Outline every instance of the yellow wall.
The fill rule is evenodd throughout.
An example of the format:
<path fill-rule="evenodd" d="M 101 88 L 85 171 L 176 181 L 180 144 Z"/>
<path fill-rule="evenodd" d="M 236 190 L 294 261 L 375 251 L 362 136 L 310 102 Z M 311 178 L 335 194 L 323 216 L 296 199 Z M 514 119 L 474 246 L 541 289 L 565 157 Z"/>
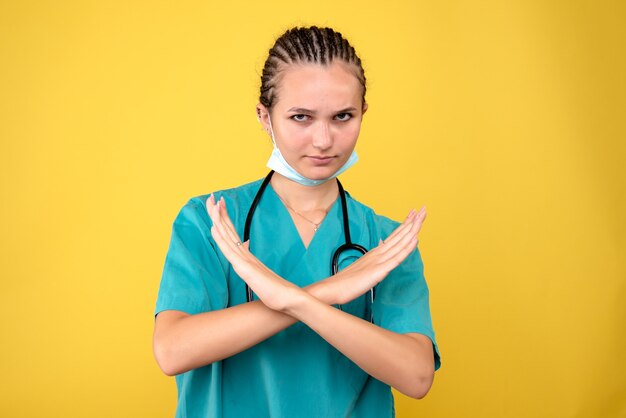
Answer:
<path fill-rule="evenodd" d="M 358 147 L 361 161 L 342 178 L 350 193 L 385 214 L 399 219 L 409 208 L 427 204 L 429 215 L 419 240 L 431 293 L 432 315 L 444 362 L 429 395 L 420 402 L 397 395 L 398 417 L 626 417 L 626 252 L 625 5 L 618 1 L 385 1 L 373 6 L 361 1 L 235 2 L 71 1 L 3 1 L 0 5 L 0 331 L 0 417 L 172 417 L 175 405 L 175 382 L 159 372 L 151 352 L 152 314 L 173 218 L 189 197 L 261 178 L 271 148 L 254 115 L 260 72 L 265 55 L 275 37 L 292 24 L 332 25 L 347 35 L 364 58 L 369 84 L 369 106 Z"/>

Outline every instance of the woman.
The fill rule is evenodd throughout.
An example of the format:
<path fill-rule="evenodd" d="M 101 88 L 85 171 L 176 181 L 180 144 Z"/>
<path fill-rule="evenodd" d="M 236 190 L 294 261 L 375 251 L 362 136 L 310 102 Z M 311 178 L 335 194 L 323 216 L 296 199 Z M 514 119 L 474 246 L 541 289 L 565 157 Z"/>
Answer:
<path fill-rule="evenodd" d="M 265 178 L 236 188 L 193 198 L 185 205 L 175 220 L 157 303 L 154 342 L 155 358 L 166 375 L 176 375 L 179 397 L 176 417 L 389 417 L 394 415 L 391 387 L 417 399 L 427 394 L 440 363 L 429 311 L 428 294 L 416 238 L 426 215 L 425 209 L 410 212 L 402 225 L 380 216 L 345 193 L 335 177 L 356 162 L 355 146 L 365 110 L 365 77 L 361 63 L 352 46 L 339 33 L 327 28 L 310 27 L 287 30 L 270 50 L 263 72 L 257 115 L 275 145 L 268 164 L 273 171 Z M 349 240 L 370 250 L 364 255 L 354 246 L 338 255 L 335 275 L 330 275 L 334 252 Z"/>

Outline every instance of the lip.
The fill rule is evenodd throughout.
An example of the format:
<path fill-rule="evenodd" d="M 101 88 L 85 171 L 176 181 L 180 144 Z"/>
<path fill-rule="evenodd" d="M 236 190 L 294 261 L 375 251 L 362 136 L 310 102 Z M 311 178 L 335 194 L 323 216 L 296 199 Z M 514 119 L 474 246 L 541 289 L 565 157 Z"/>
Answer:
<path fill-rule="evenodd" d="M 335 157 L 333 156 L 327 156 L 313 155 L 311 156 L 307 156 L 307 158 L 311 160 L 313 164 L 321 166 L 326 165 L 333 161 Z"/>

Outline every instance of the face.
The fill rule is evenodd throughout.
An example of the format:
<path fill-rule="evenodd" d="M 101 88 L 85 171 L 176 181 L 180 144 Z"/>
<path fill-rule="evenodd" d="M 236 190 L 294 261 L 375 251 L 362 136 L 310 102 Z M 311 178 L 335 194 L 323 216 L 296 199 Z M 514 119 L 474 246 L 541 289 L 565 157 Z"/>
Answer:
<path fill-rule="evenodd" d="M 311 179 L 323 179 L 331 176 L 342 167 L 354 150 L 359 133 L 363 114 L 366 109 L 362 102 L 362 87 L 348 65 L 336 60 L 331 65 L 303 64 L 290 65 L 281 74 L 281 78 L 277 88 L 277 98 L 274 102 L 271 112 L 271 125 L 277 145 L 287 162 L 299 173 Z M 260 118 L 267 132 L 271 132 L 267 110 L 259 104 Z"/>

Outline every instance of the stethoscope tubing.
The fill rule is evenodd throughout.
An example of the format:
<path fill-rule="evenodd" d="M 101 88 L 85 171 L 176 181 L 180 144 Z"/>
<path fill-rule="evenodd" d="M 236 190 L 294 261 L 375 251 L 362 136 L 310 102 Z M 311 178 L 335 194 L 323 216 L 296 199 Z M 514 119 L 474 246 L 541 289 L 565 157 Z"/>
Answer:
<path fill-rule="evenodd" d="M 349 225 L 349 221 L 345 191 L 338 178 L 336 179 L 339 191 L 341 202 L 345 243 L 338 247 L 334 252 L 331 261 L 331 274 L 334 275 L 338 273 L 339 269 L 339 259 L 341 254 L 346 251 L 353 250 L 365 255 L 368 250 L 364 247 L 358 244 L 352 243 Z M 249 238 L 252 219 L 261 198 L 275 171 L 271 170 L 267 175 L 258 190 L 249 209 L 244 227 L 244 233 L 243 242 L 247 242 Z M 375 290 L 373 287 L 370 291 L 370 320 L 373 324 L 373 303 L 375 295 Z M 247 302 L 253 301 L 253 292 L 246 282 L 245 286 Z M 338 305 L 342 311 L 342 305 Z"/>

